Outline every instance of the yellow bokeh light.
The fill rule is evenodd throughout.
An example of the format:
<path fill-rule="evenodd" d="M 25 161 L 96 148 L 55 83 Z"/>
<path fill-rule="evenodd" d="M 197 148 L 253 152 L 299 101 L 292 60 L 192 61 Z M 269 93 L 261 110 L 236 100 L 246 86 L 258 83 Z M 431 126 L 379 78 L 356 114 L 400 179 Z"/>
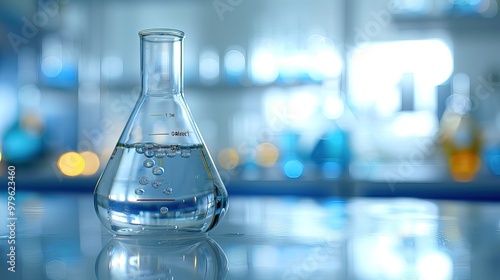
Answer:
<path fill-rule="evenodd" d="M 2 153 L 0 151 L 0 162 L 2 159 Z"/>
<path fill-rule="evenodd" d="M 100 161 L 98 156 L 94 153 L 90 151 L 85 151 L 80 153 L 80 154 L 84 159 L 85 165 L 81 175 L 85 175 L 87 176 L 94 175 L 98 170 L 100 166 Z"/>
<path fill-rule="evenodd" d="M 231 148 L 225 148 L 219 152 L 217 159 L 221 167 L 225 169 L 234 169 L 239 163 L 239 155 L 235 149 Z"/>
<path fill-rule="evenodd" d="M 69 176 L 76 176 L 81 175 L 85 167 L 85 161 L 83 157 L 79 154 L 75 152 L 68 152 L 61 155 L 58 160 L 57 165 L 59 169 L 64 175 Z"/>
<path fill-rule="evenodd" d="M 279 152 L 277 148 L 274 144 L 266 142 L 259 144 L 256 148 L 256 163 L 261 166 L 264 167 L 269 167 L 274 166 L 279 157 Z"/>

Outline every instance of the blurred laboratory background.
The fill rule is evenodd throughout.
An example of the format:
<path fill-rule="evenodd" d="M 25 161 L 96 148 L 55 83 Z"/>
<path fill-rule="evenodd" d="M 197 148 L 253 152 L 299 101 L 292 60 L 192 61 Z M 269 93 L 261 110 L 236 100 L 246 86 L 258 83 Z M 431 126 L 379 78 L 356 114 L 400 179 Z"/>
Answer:
<path fill-rule="evenodd" d="M 5 178 L 8 164 L 17 167 L 17 189 L 92 191 L 116 144 L 140 92 L 139 30 L 167 26 L 185 31 L 185 98 L 230 194 L 283 194 L 361 196 L 416 196 L 436 198 L 500 199 L 500 35 L 499 3 L 495 0 L 319 0 L 315 1 L 253 0 L 148 0 L 144 1 L 92 0 L 3 0 L 0 6 L 0 176 Z"/>

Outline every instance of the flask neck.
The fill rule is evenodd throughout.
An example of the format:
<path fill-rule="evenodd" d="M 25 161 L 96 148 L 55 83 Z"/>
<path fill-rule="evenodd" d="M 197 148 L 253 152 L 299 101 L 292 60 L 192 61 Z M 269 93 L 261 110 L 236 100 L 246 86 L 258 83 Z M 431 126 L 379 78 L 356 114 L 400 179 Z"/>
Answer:
<path fill-rule="evenodd" d="M 143 95 L 166 96 L 183 95 L 183 44 L 184 32 L 170 29 L 150 29 L 139 32 L 141 43 L 141 74 L 142 78 L 141 85 Z"/>

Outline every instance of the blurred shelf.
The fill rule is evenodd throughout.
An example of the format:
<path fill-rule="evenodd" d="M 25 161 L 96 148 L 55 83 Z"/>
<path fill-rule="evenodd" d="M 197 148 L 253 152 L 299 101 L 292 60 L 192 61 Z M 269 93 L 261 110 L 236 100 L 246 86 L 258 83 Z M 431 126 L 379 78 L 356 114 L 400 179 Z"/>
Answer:
<path fill-rule="evenodd" d="M 372 176 L 366 176 L 362 178 L 351 178 L 346 176 L 335 179 L 329 179 L 321 177 L 321 173 L 315 173 L 313 169 L 297 179 L 286 179 L 279 169 L 267 169 L 254 172 L 249 176 L 245 173 L 224 173 L 224 170 L 220 170 L 223 180 L 230 195 L 264 195 L 287 196 L 322 197 L 409 197 L 434 199 L 500 201 L 500 176 L 496 176 L 490 173 L 484 168 L 474 181 L 463 183 L 454 181 L 437 165 L 429 165 L 415 166 L 415 174 L 420 174 L 421 176 L 386 177 L 387 172 L 397 173 L 398 166 L 386 164 L 372 167 L 371 172 Z M 16 166 L 16 192 L 31 191 L 56 192 L 73 192 L 92 193 L 97 182 L 100 172 L 91 176 L 68 177 L 61 174 L 55 165 L 47 163 L 28 166 Z M 7 168 L 4 162 L 0 162 L 0 184 L 6 186 L 7 178 L 4 172 Z M 425 170 L 434 170 L 434 173 L 430 173 Z"/>
<path fill-rule="evenodd" d="M 353 187 L 355 191 L 353 196 L 368 197 L 407 197 L 427 199 L 459 200 L 476 201 L 500 201 L 500 183 L 498 180 L 494 181 L 476 180 L 477 181 L 465 182 L 448 181 L 438 182 L 400 182 L 393 184 L 387 182 L 361 181 L 355 183 Z"/>
<path fill-rule="evenodd" d="M 466 31 L 481 32 L 481 31 L 490 32 L 498 31 L 500 28 L 500 17 L 486 18 L 478 16 L 464 16 L 442 17 L 420 16 L 394 16 L 393 19 L 396 26 L 401 29 L 446 29 L 452 31 L 462 32 Z"/>
<path fill-rule="evenodd" d="M 500 201 L 500 181 L 480 180 L 464 183 L 451 181 L 433 182 L 402 182 L 392 183 L 385 181 L 347 180 L 328 180 L 324 179 L 312 180 L 245 180 L 234 178 L 226 185 L 229 195 L 261 195 L 284 196 L 323 197 L 410 197 L 428 199 L 483 201 Z M 92 193 L 98 180 L 98 176 L 82 177 L 47 178 L 43 179 L 34 177 L 18 176 L 16 183 L 16 192 L 32 191 L 55 192 L 73 192 Z M 2 184 L 6 186 L 6 178 L 2 178 Z"/>

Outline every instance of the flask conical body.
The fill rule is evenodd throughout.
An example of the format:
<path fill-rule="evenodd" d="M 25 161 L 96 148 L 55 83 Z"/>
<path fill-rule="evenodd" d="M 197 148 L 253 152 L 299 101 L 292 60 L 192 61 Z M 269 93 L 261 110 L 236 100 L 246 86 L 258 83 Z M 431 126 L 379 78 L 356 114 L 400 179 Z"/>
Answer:
<path fill-rule="evenodd" d="M 227 192 L 186 103 L 183 96 L 182 65 L 182 47 L 184 34 L 180 31 L 165 29 L 141 30 L 141 64 L 142 84 L 140 96 L 108 163 L 99 180 L 94 192 L 95 209 L 100 220 L 108 230 L 115 234 L 134 235 L 148 234 L 161 235 L 187 235 L 206 232 L 216 226 L 227 210 L 228 204 Z"/>

